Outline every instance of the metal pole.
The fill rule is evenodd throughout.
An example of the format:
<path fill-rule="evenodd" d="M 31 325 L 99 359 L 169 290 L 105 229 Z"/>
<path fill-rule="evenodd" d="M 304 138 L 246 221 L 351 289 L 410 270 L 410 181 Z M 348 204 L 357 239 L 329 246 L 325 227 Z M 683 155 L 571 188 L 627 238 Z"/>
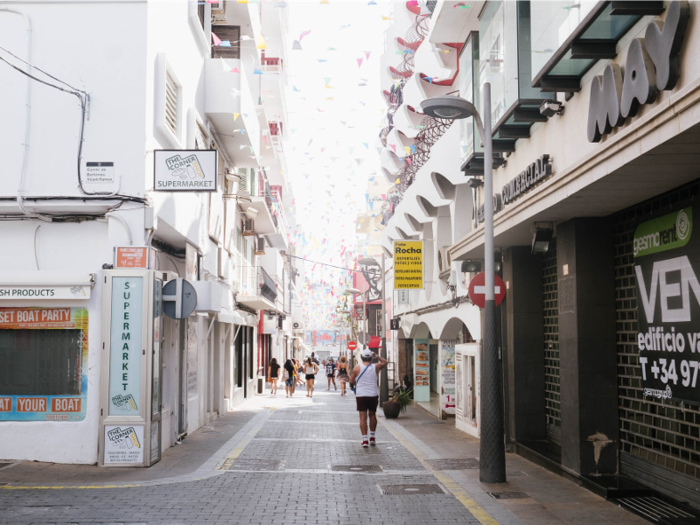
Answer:
<path fill-rule="evenodd" d="M 363 329 L 363 344 L 365 348 L 368 348 L 367 331 L 367 324 L 368 313 L 366 307 L 366 295 L 365 297 L 366 290 L 362 294 L 363 316 L 362 315 Z"/>
<path fill-rule="evenodd" d="M 386 323 L 386 290 L 385 255 L 383 252 L 382 257 L 382 264 L 381 268 L 382 274 L 382 299 L 381 322 L 381 327 L 382 331 L 381 336 L 381 350 L 380 354 L 382 358 L 387 359 L 386 330 L 385 321 Z M 380 406 L 383 406 L 383 403 L 388 400 L 388 371 L 386 366 L 380 371 Z"/>
<path fill-rule="evenodd" d="M 480 482 L 485 483 L 506 483 L 506 470 L 504 436 L 504 424 L 501 363 L 497 341 L 496 324 L 496 309 L 494 293 L 494 249 L 492 151 L 491 86 L 488 82 L 483 85 L 483 123 L 484 133 L 482 139 L 484 146 L 484 211 L 485 289 L 484 333 L 483 338 L 484 344 L 481 371 L 481 392 L 482 398 L 481 411 L 480 466 Z"/>

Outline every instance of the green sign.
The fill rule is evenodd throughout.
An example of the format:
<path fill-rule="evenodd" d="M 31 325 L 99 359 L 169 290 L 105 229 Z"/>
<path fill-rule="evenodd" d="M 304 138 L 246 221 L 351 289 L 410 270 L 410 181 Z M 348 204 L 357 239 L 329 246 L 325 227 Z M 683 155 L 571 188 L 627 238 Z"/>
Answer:
<path fill-rule="evenodd" d="M 692 207 L 688 207 L 675 212 L 640 224 L 635 231 L 633 242 L 633 251 L 636 258 L 684 246 L 690 241 L 692 230 Z"/>

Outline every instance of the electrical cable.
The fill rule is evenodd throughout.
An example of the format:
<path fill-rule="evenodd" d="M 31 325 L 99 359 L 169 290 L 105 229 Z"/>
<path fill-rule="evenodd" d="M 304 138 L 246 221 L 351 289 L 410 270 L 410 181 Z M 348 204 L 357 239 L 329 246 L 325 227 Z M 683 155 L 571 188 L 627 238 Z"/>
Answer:
<path fill-rule="evenodd" d="M 362 270 L 358 270 L 345 267 L 342 267 L 323 262 L 310 260 L 303 257 L 298 256 L 289 254 L 288 256 L 291 257 L 302 260 L 302 261 L 311 262 L 315 264 L 319 264 L 324 266 L 328 266 L 339 269 L 352 272 L 362 272 Z"/>

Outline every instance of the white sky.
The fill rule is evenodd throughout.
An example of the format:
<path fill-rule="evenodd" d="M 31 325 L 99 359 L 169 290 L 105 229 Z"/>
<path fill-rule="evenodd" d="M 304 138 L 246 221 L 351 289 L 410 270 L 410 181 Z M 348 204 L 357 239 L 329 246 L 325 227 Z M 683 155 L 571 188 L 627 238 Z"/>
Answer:
<path fill-rule="evenodd" d="M 297 239 L 297 253 L 310 259 L 343 266 L 342 249 L 355 250 L 355 221 L 358 213 L 364 212 L 368 179 L 379 172 L 378 135 L 385 105 L 380 95 L 379 64 L 383 48 L 384 31 L 391 22 L 382 19 L 390 10 L 387 2 L 371 5 L 366 1 L 333 1 L 328 3 L 287 0 L 289 12 L 289 32 L 287 46 L 289 81 L 287 104 L 289 112 L 289 139 L 286 144 L 288 176 L 293 189 L 301 237 Z M 318 265 L 312 273 L 313 264 L 298 262 L 305 265 L 310 281 L 327 281 L 335 296 L 327 295 L 325 286 L 311 297 L 305 294 L 305 306 L 310 307 L 317 303 L 318 307 L 309 312 L 311 327 L 321 329 L 329 312 L 334 310 L 330 304 L 345 288 L 338 283 L 342 272 Z M 311 31 L 301 39 L 302 51 L 292 51 L 292 45 L 305 31 Z"/>

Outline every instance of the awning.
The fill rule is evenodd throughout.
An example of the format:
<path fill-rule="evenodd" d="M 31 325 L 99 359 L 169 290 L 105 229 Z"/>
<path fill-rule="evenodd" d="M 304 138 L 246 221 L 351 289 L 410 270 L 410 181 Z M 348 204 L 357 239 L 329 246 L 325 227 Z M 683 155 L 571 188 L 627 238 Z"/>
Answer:
<path fill-rule="evenodd" d="M 217 319 L 219 322 L 231 324 L 237 324 L 241 325 L 244 324 L 248 324 L 247 321 L 238 311 L 223 310 L 217 314 Z"/>

